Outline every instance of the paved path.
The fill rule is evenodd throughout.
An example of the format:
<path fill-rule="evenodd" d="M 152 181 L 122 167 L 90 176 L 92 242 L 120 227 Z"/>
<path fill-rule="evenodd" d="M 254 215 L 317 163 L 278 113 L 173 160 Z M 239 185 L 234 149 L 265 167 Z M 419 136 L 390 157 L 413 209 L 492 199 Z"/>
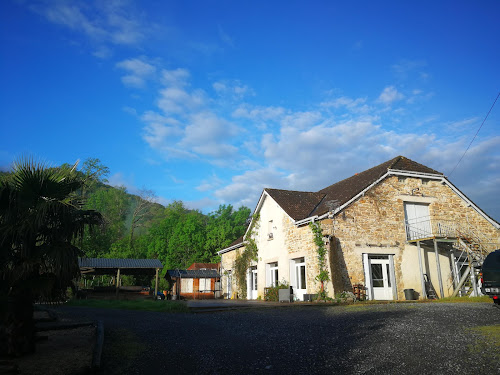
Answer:
<path fill-rule="evenodd" d="M 461 373 L 490 374 L 500 373 L 498 347 L 487 343 L 476 327 L 483 326 L 494 326 L 497 332 L 497 346 L 500 321 L 500 310 L 489 303 L 463 303 L 459 304 L 431 303 L 425 304 L 356 305 L 343 307 L 307 306 L 303 307 L 248 309 L 199 314 L 177 314 L 68 307 L 61 307 L 59 312 L 91 319 L 103 319 L 105 327 L 105 339 L 102 363 L 104 374 L 331 374 L 455 374 Z"/>

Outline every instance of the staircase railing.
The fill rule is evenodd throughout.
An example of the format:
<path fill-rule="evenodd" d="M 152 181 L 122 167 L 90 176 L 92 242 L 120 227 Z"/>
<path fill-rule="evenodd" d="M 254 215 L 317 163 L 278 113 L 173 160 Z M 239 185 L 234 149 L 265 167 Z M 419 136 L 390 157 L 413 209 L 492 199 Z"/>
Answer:
<path fill-rule="evenodd" d="M 406 232 L 408 241 L 414 241 L 435 238 L 446 238 L 455 241 L 453 245 L 454 269 L 449 276 L 453 282 L 453 296 L 459 295 L 478 295 L 477 275 L 476 268 L 481 265 L 487 255 L 493 250 L 499 246 L 498 241 L 493 241 L 482 233 L 467 221 L 466 223 L 454 220 L 445 219 L 437 217 L 427 216 L 405 221 Z"/>

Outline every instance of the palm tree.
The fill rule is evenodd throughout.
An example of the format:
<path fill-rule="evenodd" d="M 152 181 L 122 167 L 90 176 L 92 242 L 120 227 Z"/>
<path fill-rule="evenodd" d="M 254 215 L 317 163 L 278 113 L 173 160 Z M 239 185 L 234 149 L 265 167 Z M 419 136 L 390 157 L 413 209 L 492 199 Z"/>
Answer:
<path fill-rule="evenodd" d="M 33 303 L 35 299 L 54 299 L 61 298 L 74 278 L 79 275 L 78 257 L 81 252 L 74 244 L 82 237 L 85 227 L 97 225 L 102 221 L 99 212 L 82 209 L 83 203 L 77 191 L 82 188 L 83 180 L 76 172 L 77 163 L 72 167 L 50 168 L 32 159 L 22 159 L 13 165 L 12 173 L 0 181 L 0 298 L 3 306 L 7 306 L 4 316 L 8 339 L 8 351 L 10 355 L 19 355 L 34 351 Z"/>

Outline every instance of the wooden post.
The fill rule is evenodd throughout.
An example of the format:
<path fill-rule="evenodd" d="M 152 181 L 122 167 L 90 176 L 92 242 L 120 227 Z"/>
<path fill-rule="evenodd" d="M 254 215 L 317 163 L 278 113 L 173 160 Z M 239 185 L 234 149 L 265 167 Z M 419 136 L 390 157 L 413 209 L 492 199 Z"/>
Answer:
<path fill-rule="evenodd" d="M 154 298 L 156 301 L 157 297 L 158 287 L 159 277 L 158 272 L 159 274 L 159 269 L 157 268 L 156 267 L 155 283 L 155 291 Z"/>
<path fill-rule="evenodd" d="M 444 291 L 442 279 L 440 263 L 439 256 L 438 247 L 436 239 L 434 239 L 433 242 L 434 242 L 434 246 L 436 261 L 438 275 L 438 279 L 440 290 L 441 299 L 442 298 L 444 298 Z"/>
<path fill-rule="evenodd" d="M 424 300 L 425 298 L 426 300 L 427 296 L 425 288 L 425 283 L 423 270 L 422 259 L 421 249 L 420 245 L 420 241 L 417 241 L 418 256 L 420 273 L 421 275 L 421 280 L 422 296 Z"/>
<path fill-rule="evenodd" d="M 457 275 L 457 269 L 455 260 L 455 256 L 453 251 L 454 250 L 450 251 L 450 259 L 452 267 L 453 281 L 453 290 L 457 286 L 459 281 L 459 277 Z"/>
<path fill-rule="evenodd" d="M 118 298 L 119 293 L 120 281 L 120 269 L 119 267 L 117 271 L 116 282 L 116 295 Z"/>

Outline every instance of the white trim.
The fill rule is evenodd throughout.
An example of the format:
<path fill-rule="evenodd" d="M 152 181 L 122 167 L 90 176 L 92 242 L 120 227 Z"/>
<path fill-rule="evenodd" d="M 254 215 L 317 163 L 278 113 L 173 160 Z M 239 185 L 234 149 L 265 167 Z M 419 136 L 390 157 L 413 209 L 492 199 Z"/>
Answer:
<path fill-rule="evenodd" d="M 220 255 L 233 250 L 237 249 L 237 248 L 245 246 L 245 242 L 243 239 L 243 242 L 237 244 L 227 248 L 221 250 L 216 253 L 219 255 Z"/>
<path fill-rule="evenodd" d="M 397 291 L 397 285 L 395 271 L 394 255 L 390 254 L 388 254 L 389 258 L 390 268 L 391 275 L 390 275 L 392 282 L 392 288 L 393 296 L 393 300 L 398 300 Z"/>
<path fill-rule="evenodd" d="M 435 179 L 439 180 L 443 178 L 443 174 L 439 174 L 420 172 L 404 171 L 402 170 L 388 169 L 388 174 L 393 175 L 397 175 L 409 177 L 422 177 L 430 179 Z"/>
<path fill-rule="evenodd" d="M 395 197 L 401 200 L 406 203 L 406 202 L 415 203 L 420 203 L 431 204 L 439 200 L 435 197 L 426 196 L 406 195 L 399 195 Z"/>
<path fill-rule="evenodd" d="M 363 258 L 363 265 L 365 277 L 365 286 L 367 293 L 367 299 L 372 301 L 373 297 L 371 282 L 371 272 L 369 264 L 369 257 L 368 259 L 369 254 L 368 253 L 364 253 L 362 254 Z"/>
<path fill-rule="evenodd" d="M 314 222 L 316 220 L 321 220 L 322 217 L 318 217 L 316 214 L 315 216 L 309 217 L 308 218 L 297 221 L 296 221 L 293 223 L 297 226 L 300 226 L 304 224 L 306 224 L 310 222 Z"/>

